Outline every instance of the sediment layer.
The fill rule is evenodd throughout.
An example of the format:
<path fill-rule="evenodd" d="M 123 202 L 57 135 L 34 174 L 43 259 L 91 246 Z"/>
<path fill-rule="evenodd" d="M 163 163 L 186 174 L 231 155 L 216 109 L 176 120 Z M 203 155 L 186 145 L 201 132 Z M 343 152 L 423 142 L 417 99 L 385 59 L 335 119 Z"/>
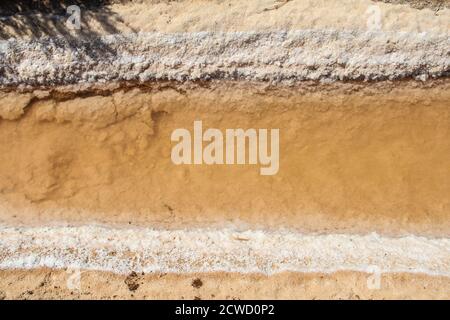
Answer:
<path fill-rule="evenodd" d="M 421 274 L 381 274 L 379 290 L 367 287 L 375 275 L 359 272 L 339 272 L 331 274 L 294 273 L 285 272 L 270 276 L 258 274 L 212 273 L 167 274 L 163 273 L 140 274 L 134 273 L 127 275 L 89 270 L 81 270 L 78 278 L 74 269 L 58 270 L 46 268 L 29 270 L 0 270 L 0 299 L 205 299 L 356 299 L 449 299 L 448 290 L 450 277 L 432 277 Z"/>
<path fill-rule="evenodd" d="M 424 80 L 448 75 L 450 68 L 449 48 L 450 38 L 447 34 L 394 33 L 349 31 L 301 30 L 302 31 L 221 33 L 213 32 L 170 34 L 156 33 L 145 33 L 109 36 L 87 41 L 70 42 L 63 38 L 51 38 L 27 41 L 11 40 L 1 42 L 0 67 L 2 74 L 0 85 L 6 86 L 21 85 L 42 86 L 117 81 L 137 81 L 141 82 L 173 80 L 177 81 L 198 80 L 235 80 L 295 83 L 306 80 L 393 80 L 413 77 Z"/>
<path fill-rule="evenodd" d="M 0 21 L 0 107 L 0 298 L 354 298 L 449 298 L 450 260 L 450 107 L 450 10 L 447 3 L 416 1 L 406 4 L 391 4 L 366 0 L 288 1 L 146 1 L 82 7 L 81 29 L 68 28 L 64 2 L 54 11 L 35 12 L 9 4 Z M 271 176 L 260 175 L 261 165 L 175 165 L 171 158 L 171 133 L 180 127 L 192 131 L 194 121 L 202 121 L 203 128 L 279 129 L 279 172 Z M 74 288 L 70 283 L 73 270 L 82 274 L 80 286 Z M 372 289 L 367 280 L 381 276 L 381 287 Z"/>
<path fill-rule="evenodd" d="M 213 32 L 286 31 L 311 29 L 318 30 L 357 30 L 361 31 L 376 30 L 388 32 L 447 33 L 450 29 L 450 2 L 446 0 L 427 1 L 413 0 L 387 0 L 383 1 L 361 0 L 297 0 L 279 1 L 269 0 L 247 1 L 236 0 L 216 1 L 205 0 L 157 1 L 146 0 L 136 1 L 116 2 L 110 5 L 88 3 L 80 4 L 81 19 L 80 24 L 81 28 L 73 30 L 66 25 L 67 18 L 66 7 L 73 3 L 66 1 L 51 2 L 47 6 L 39 1 L 39 7 L 29 8 L 14 1 L 9 7 L 0 9 L 0 39 L 19 38 L 37 38 L 45 36 L 63 36 L 71 40 L 114 34 L 123 34 L 141 32 L 177 33 L 182 32 Z M 393 2 L 402 4 L 391 4 L 382 2 Z"/>
<path fill-rule="evenodd" d="M 394 238 L 384 237 L 374 234 L 362 236 L 354 235 L 305 235 L 283 231 L 271 232 L 257 230 L 241 232 L 229 229 L 190 229 L 173 231 L 138 228 L 109 228 L 98 226 L 77 227 L 0 228 L 0 298 L 40 299 L 45 298 L 92 298 L 121 299 L 125 298 L 194 299 L 305 299 L 438 298 L 449 299 L 448 291 L 442 289 L 448 286 L 450 257 L 448 239 L 430 239 L 413 236 Z"/>
<path fill-rule="evenodd" d="M 430 83 L 411 81 L 393 85 L 389 82 L 369 85 L 339 84 L 288 87 L 236 82 L 180 86 L 169 84 L 82 93 L 80 97 L 56 91 L 17 94 L 8 92 L 2 99 L 0 130 L 0 186 L 2 201 L 1 222 L 13 225 L 68 222 L 77 224 L 89 221 L 110 224 L 119 223 L 175 229 L 186 226 L 231 225 L 264 228 L 288 227 L 307 232 L 345 232 L 393 234 L 449 235 L 450 182 L 449 175 L 449 81 Z M 172 131 L 178 128 L 193 129 L 194 120 L 202 120 L 204 128 L 280 128 L 280 164 L 278 173 L 273 176 L 260 176 L 260 165 L 174 165 L 171 159 L 172 142 L 170 138 Z"/>
<path fill-rule="evenodd" d="M 285 271 L 317 273 L 332 273 L 345 270 L 349 271 L 370 272 L 370 267 L 375 267 L 377 273 L 421 273 L 432 276 L 450 276 L 450 256 L 449 251 L 450 239 L 430 239 L 414 236 L 395 238 L 382 237 L 376 234 L 362 236 L 330 234 L 322 235 L 304 235 L 285 231 L 269 232 L 261 230 L 248 230 L 244 232 L 238 232 L 231 229 L 216 229 L 156 230 L 141 228 L 124 228 L 118 229 L 95 226 L 73 227 L 0 228 L 0 269 L 40 268 L 44 267 L 60 269 L 69 267 L 79 269 L 105 271 L 127 274 L 133 272 L 185 273 L 222 272 L 255 273 L 273 274 Z"/>

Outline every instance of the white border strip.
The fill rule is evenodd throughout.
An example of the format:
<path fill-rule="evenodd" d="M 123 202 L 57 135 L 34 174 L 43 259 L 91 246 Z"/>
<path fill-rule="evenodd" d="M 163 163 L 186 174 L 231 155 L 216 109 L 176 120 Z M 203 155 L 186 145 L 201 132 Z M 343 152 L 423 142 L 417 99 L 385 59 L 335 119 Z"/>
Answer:
<path fill-rule="evenodd" d="M 137 33 L 105 36 L 91 39 L 75 38 L 71 42 L 62 37 L 27 40 L 13 39 L 0 43 L 0 67 L 3 71 L 0 77 L 0 85 L 12 86 L 21 84 L 36 85 L 55 85 L 117 81 L 137 81 L 142 82 L 167 80 L 183 82 L 187 80 L 235 80 L 294 83 L 306 80 L 336 81 L 341 80 L 392 80 L 412 77 L 423 80 L 449 75 L 450 60 L 448 56 L 450 37 L 447 33 L 435 33 L 325 30 L 295 30 L 297 31 L 247 32 Z"/>
<path fill-rule="evenodd" d="M 111 228 L 90 225 L 78 227 L 52 227 L 22 228 L 0 227 L 0 268 L 5 269 L 50 267 L 48 268 L 77 268 L 91 270 L 109 271 L 117 273 L 142 272 L 170 272 L 174 273 L 217 272 L 221 271 L 230 272 L 271 274 L 284 271 L 330 273 L 342 270 L 366 272 L 375 266 L 383 273 L 394 272 L 421 273 L 450 277 L 450 238 L 430 239 L 413 235 L 397 238 L 384 237 L 376 234 L 362 235 L 333 234 L 325 235 L 306 235 L 284 231 L 270 232 L 261 230 L 238 232 L 228 229 L 212 230 L 208 229 L 182 230 L 157 230 L 141 228 L 125 229 Z"/>

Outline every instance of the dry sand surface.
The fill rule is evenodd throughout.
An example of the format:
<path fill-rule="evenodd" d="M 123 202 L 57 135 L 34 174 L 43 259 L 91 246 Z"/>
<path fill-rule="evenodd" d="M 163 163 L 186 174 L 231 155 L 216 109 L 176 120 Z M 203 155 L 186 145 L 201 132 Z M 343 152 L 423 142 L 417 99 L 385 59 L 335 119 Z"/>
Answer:
<path fill-rule="evenodd" d="M 271 276 L 254 274 L 246 275 L 231 273 L 179 274 L 137 274 L 121 275 L 107 272 L 89 271 L 82 272 L 80 276 L 81 287 L 70 287 L 73 270 L 32 269 L 34 270 L 0 270 L 0 299 L 225 299 L 231 300 L 246 299 L 419 299 L 449 299 L 448 294 L 443 288 L 450 286 L 449 277 L 432 277 L 420 275 L 402 274 L 383 275 L 381 281 L 382 287 L 378 290 L 372 290 L 367 288 L 368 275 L 363 273 L 347 272 L 338 272 L 333 274 L 295 273 L 281 273 Z"/>
<path fill-rule="evenodd" d="M 11 37 L 27 38 L 48 35 L 71 35 L 75 38 L 109 34 L 143 32 L 161 32 L 168 33 L 183 32 L 220 31 L 227 32 L 240 31 L 307 30 L 311 29 L 322 30 L 333 29 L 362 30 L 367 31 L 375 20 L 367 20 L 373 16 L 373 5 L 380 14 L 381 31 L 430 32 L 447 33 L 450 27 L 449 18 L 450 4 L 448 0 L 425 1 L 395 0 L 389 2 L 404 2 L 404 5 L 393 5 L 382 1 L 360 0 L 290 0 L 286 1 L 266 0 L 253 0 L 249 1 L 233 0 L 220 1 L 210 0 L 153 1 L 147 0 L 140 1 L 112 1 L 112 5 L 83 11 L 82 29 L 71 32 L 65 25 L 65 11 L 63 7 L 17 15 L 10 13 L 18 10 L 5 10 L 9 18 L 0 20 L 0 37 L 7 39 Z"/>
<path fill-rule="evenodd" d="M 0 6 L 0 254 L 0 299 L 133 299 L 247 299 L 389 299 L 450 298 L 450 10 L 448 1 L 293 0 L 289 1 L 142 1 L 81 5 L 81 30 L 70 30 L 66 25 L 65 7 L 17 8 L 13 2 Z M 261 165 L 175 165 L 171 158 L 171 133 L 180 127 L 193 131 L 194 121 L 202 120 L 203 129 L 252 128 L 279 128 L 279 168 L 275 175 L 260 175 Z"/>

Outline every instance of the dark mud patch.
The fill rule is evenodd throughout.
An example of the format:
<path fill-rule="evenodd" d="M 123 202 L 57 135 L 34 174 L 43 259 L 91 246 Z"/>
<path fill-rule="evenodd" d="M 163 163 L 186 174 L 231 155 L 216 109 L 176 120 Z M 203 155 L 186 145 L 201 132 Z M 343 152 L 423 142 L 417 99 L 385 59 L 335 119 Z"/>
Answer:
<path fill-rule="evenodd" d="M 138 289 L 140 285 L 139 280 L 140 280 L 139 277 L 136 272 L 134 272 L 134 271 L 130 273 L 124 281 L 127 286 L 129 290 L 129 291 L 133 292 L 137 290 Z"/>
<path fill-rule="evenodd" d="M 203 283 L 201 279 L 199 278 L 197 278 L 193 280 L 191 284 L 192 286 L 193 287 L 197 289 L 203 286 Z"/>

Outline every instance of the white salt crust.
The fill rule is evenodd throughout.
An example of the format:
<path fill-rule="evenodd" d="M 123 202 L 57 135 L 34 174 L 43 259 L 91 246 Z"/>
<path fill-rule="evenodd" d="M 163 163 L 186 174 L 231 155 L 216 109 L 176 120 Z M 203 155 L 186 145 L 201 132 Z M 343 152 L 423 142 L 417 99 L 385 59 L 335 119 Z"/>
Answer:
<path fill-rule="evenodd" d="M 90 225 L 77 227 L 0 227 L 0 268 L 5 269 L 23 268 L 27 269 L 44 267 L 55 268 L 77 268 L 91 270 L 109 271 L 124 274 L 132 271 L 149 273 L 154 272 L 186 273 L 223 271 L 230 272 L 275 274 L 282 271 L 331 273 L 344 270 L 351 271 L 372 272 L 377 269 L 382 273 L 408 272 L 450 277 L 450 238 L 431 239 L 412 235 L 395 238 L 386 237 L 374 233 L 366 235 L 333 234 L 323 235 L 307 235 L 285 231 L 273 231 L 251 230 L 243 232 L 226 229 L 157 230 L 141 228 L 115 228 Z"/>
<path fill-rule="evenodd" d="M 12 39 L 0 42 L 0 86 L 13 86 L 17 85 L 44 86 L 84 83 L 99 83 L 113 81 L 135 81 L 140 82 L 164 80 L 191 81 L 221 79 L 295 83 L 306 80 L 334 81 L 339 80 L 376 80 L 412 78 L 423 80 L 450 75 L 450 37 L 448 33 L 360 31 L 326 30 L 300 30 L 296 31 L 244 32 L 142 33 L 108 35 L 91 39 L 73 38 L 43 38 L 31 40 Z"/>

